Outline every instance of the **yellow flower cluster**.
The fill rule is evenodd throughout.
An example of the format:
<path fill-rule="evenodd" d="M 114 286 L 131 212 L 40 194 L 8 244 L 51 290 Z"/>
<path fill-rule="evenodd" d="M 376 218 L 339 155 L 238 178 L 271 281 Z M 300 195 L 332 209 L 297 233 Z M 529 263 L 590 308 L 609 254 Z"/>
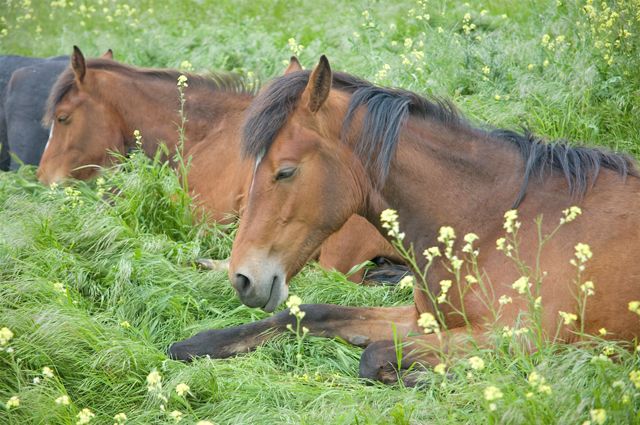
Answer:
<path fill-rule="evenodd" d="M 4 327 L 0 329 L 0 346 L 4 346 L 8 344 L 9 342 L 14 336 L 13 332 L 8 328 Z"/>
<path fill-rule="evenodd" d="M 578 243 L 575 247 L 575 256 L 578 260 L 580 263 L 584 263 L 591 259 L 593 255 L 588 244 L 580 243 Z"/>
<path fill-rule="evenodd" d="M 159 391 L 162 389 L 162 377 L 159 372 L 155 369 L 153 369 L 148 375 L 146 379 L 147 385 L 148 392 Z"/>
<path fill-rule="evenodd" d="M 12 396 L 5 404 L 6 409 L 8 410 L 12 408 L 18 407 L 20 404 L 20 400 L 18 396 Z"/>
<path fill-rule="evenodd" d="M 513 209 L 505 212 L 504 216 L 505 220 L 503 226 L 507 234 L 514 233 L 519 227 L 520 229 L 521 224 L 518 220 L 518 215 L 517 210 Z"/>
<path fill-rule="evenodd" d="M 552 393 L 552 390 L 550 386 L 546 384 L 546 379 L 535 371 L 534 371 L 529 374 L 528 381 L 530 386 L 538 391 L 539 393 L 548 395 Z"/>
<path fill-rule="evenodd" d="M 434 333 L 439 333 L 440 329 L 439 330 L 439 325 L 435 317 L 430 313 L 426 312 L 421 314 L 417 322 L 419 326 L 423 328 L 425 334 Z"/>
<path fill-rule="evenodd" d="M 607 418 L 606 411 L 605 409 L 594 409 L 590 410 L 590 416 L 593 423 L 598 425 L 602 425 L 606 422 Z"/>
<path fill-rule="evenodd" d="M 175 390 L 178 395 L 182 397 L 190 391 L 190 387 L 186 384 L 185 383 L 181 383 L 176 386 Z"/>
<path fill-rule="evenodd" d="M 578 319 L 577 315 L 573 313 L 569 313 L 562 311 L 558 312 L 561 317 L 562 317 L 564 325 L 569 325 Z"/>
<path fill-rule="evenodd" d="M 628 303 L 628 307 L 629 311 L 633 312 L 639 315 L 640 315 L 640 301 L 632 301 Z M 1 344 L 1 339 L 0 341 L 0 346 Z"/>
<path fill-rule="evenodd" d="M 497 410 L 497 405 L 493 401 L 503 398 L 503 394 L 500 389 L 495 386 L 487 386 L 484 391 L 484 396 L 485 400 L 490 401 L 489 410 L 493 411 Z"/>
<path fill-rule="evenodd" d="M 127 419 L 127 415 L 124 413 L 119 413 L 114 416 L 114 421 L 115 421 L 114 425 L 121 425 L 125 423 Z"/>
<path fill-rule="evenodd" d="M 441 253 L 438 247 L 437 248 L 436 246 L 425 249 L 423 253 L 424 257 L 426 258 L 428 262 L 432 262 L 435 257 L 440 257 Z"/>
<path fill-rule="evenodd" d="M 405 238 L 405 234 L 399 231 L 399 226 L 398 215 L 396 211 L 392 209 L 385 209 L 381 214 L 380 219 L 381 217 L 382 227 L 388 230 L 388 235 L 401 241 Z"/>
<path fill-rule="evenodd" d="M 171 412 L 170 411 L 169 415 L 174 421 L 176 423 L 180 422 L 183 418 L 183 413 L 177 410 L 175 410 Z"/>
<path fill-rule="evenodd" d="M 404 277 L 398 282 L 398 288 L 401 289 L 408 288 L 413 288 L 415 279 L 412 275 L 408 275 Z"/>
<path fill-rule="evenodd" d="M 560 223 L 562 224 L 570 222 L 575 220 L 578 216 L 582 214 L 582 210 L 577 206 L 572 206 L 562 211 L 564 217 L 560 219 Z"/>
<path fill-rule="evenodd" d="M 302 302 L 301 298 L 295 295 L 291 295 L 285 305 L 289 308 L 289 314 L 295 316 L 298 320 L 302 320 L 306 314 L 306 313 L 299 308 Z"/>
<path fill-rule="evenodd" d="M 63 395 L 57 398 L 56 397 L 55 403 L 59 405 L 63 405 L 65 406 L 70 404 L 70 400 L 69 396 L 65 395 Z"/>
<path fill-rule="evenodd" d="M 462 251 L 468 253 L 472 253 L 477 256 L 477 251 L 473 252 L 473 243 L 480 238 L 474 233 L 469 233 L 464 236 L 464 241 L 467 243 L 463 246 Z"/>
<path fill-rule="evenodd" d="M 450 280 L 442 280 L 441 282 L 440 280 L 440 285 L 441 291 L 437 299 L 438 304 L 439 303 L 444 303 L 446 300 L 447 294 L 452 285 L 452 281 Z"/>
<path fill-rule="evenodd" d="M 178 77 L 177 82 L 177 86 L 180 88 L 184 88 L 188 87 L 188 82 L 187 84 L 188 78 L 183 74 L 182 74 Z"/>
<path fill-rule="evenodd" d="M 92 420 L 95 415 L 91 410 L 87 408 L 84 408 L 75 416 L 79 419 L 76 421 L 76 425 L 83 425 L 87 424 Z"/>
<path fill-rule="evenodd" d="M 446 364 L 442 363 L 440 363 L 433 368 L 434 372 L 441 375 L 445 375 L 446 371 Z"/>
<path fill-rule="evenodd" d="M 523 276 L 518 279 L 512 284 L 512 288 L 517 291 L 518 294 L 525 294 L 527 291 L 531 286 L 531 284 L 526 276 Z"/>
<path fill-rule="evenodd" d="M 483 359 L 477 356 L 474 356 L 470 358 L 469 357 L 468 361 L 471 368 L 475 370 L 483 370 L 485 366 L 485 363 Z"/>
<path fill-rule="evenodd" d="M 462 28 L 465 34 L 468 35 L 474 30 L 476 29 L 476 24 L 472 23 L 471 21 L 471 17 L 470 13 L 466 13 L 463 18 L 462 23 Z"/>

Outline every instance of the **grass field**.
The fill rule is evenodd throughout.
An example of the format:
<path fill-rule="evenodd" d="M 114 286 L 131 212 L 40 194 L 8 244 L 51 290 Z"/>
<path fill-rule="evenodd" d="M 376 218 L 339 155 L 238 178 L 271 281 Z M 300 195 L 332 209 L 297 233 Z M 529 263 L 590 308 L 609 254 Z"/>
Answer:
<path fill-rule="evenodd" d="M 308 337 L 300 343 L 292 336 L 279 337 L 249 354 L 226 360 L 202 359 L 188 365 L 166 359 L 167 345 L 204 329 L 230 326 L 266 317 L 266 313 L 241 306 L 224 273 L 196 271 L 191 262 L 199 257 L 225 258 L 229 253 L 234 230 L 197 222 L 176 175 L 167 165 L 136 155 L 98 181 L 48 189 L 37 183 L 33 167 L 0 176 L 0 328 L 0 349 L 0 424 L 76 424 L 95 414 L 90 423 L 113 424 L 118 413 L 126 414 L 128 424 L 182 423 L 305 423 L 405 424 L 410 423 L 609 424 L 640 423 L 640 362 L 634 349 L 600 340 L 588 346 L 546 346 L 531 356 L 504 349 L 471 353 L 484 360 L 484 367 L 472 368 L 467 358 L 451 364 L 447 375 L 428 372 L 419 388 L 362 383 L 357 377 L 360 350 L 340 341 Z M 388 2 L 231 0 L 175 2 L 97 0 L 92 2 L 7 0 L 0 14 L 0 53 L 43 56 L 69 54 L 75 43 L 90 57 L 112 48 L 117 60 L 141 66 L 234 71 L 260 83 L 281 72 L 293 52 L 310 68 L 324 52 L 334 67 L 380 83 L 452 99 L 472 121 L 498 127 L 526 127 L 543 136 L 600 145 L 640 155 L 640 1 L 632 0 L 608 2 L 522 1 L 461 2 L 430 0 Z M 291 284 L 291 292 L 306 302 L 328 302 L 346 305 L 394 305 L 412 302 L 410 289 L 359 286 L 310 264 Z M 161 375 L 162 390 L 148 391 L 148 377 L 154 370 Z M 183 382 L 191 388 L 180 396 L 175 387 Z M 496 387 L 500 394 L 486 394 L 487 387 Z"/>

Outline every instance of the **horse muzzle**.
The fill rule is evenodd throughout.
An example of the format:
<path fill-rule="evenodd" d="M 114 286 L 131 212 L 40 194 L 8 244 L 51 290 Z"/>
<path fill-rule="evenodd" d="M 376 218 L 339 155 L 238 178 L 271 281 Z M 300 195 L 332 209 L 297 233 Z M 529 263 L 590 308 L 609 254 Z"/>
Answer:
<path fill-rule="evenodd" d="M 244 304 L 250 307 L 258 307 L 268 312 L 272 312 L 283 302 L 287 299 L 288 293 L 288 287 L 286 283 L 286 275 L 279 262 L 269 261 L 250 261 L 248 266 L 230 267 L 229 271 L 229 275 L 232 285 L 237 292 L 239 297 Z"/>

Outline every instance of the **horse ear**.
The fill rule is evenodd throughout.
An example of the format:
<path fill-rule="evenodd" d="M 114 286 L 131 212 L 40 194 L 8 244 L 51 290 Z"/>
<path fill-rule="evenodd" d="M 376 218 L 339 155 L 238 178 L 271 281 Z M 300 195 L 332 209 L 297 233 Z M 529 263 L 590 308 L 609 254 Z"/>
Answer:
<path fill-rule="evenodd" d="M 285 70 L 283 75 L 286 75 L 293 72 L 301 71 L 304 69 L 303 68 L 298 60 L 296 56 L 291 56 L 290 61 L 288 66 Z"/>
<path fill-rule="evenodd" d="M 101 58 L 108 59 L 113 59 L 113 53 L 112 49 L 108 49 L 101 57 Z"/>
<path fill-rule="evenodd" d="M 332 72 L 328 60 L 325 55 L 322 55 L 317 66 L 314 69 L 311 74 L 307 85 L 303 94 L 307 100 L 307 105 L 311 112 L 316 113 L 327 99 L 332 85 Z"/>
<path fill-rule="evenodd" d="M 71 65 L 76 77 L 78 82 L 82 82 L 86 73 L 86 66 L 85 59 L 82 53 L 78 47 L 74 45 L 74 49 L 73 53 L 71 57 Z"/>

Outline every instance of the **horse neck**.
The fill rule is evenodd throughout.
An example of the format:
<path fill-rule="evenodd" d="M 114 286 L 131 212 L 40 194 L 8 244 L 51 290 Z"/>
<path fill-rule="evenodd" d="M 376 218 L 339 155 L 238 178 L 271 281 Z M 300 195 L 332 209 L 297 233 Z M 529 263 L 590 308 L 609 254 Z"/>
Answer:
<path fill-rule="evenodd" d="M 488 136 L 476 130 L 428 121 L 417 118 L 410 118 L 401 134 L 395 157 L 391 164 L 388 177 L 381 191 L 376 193 L 369 214 L 372 222 L 379 223 L 380 211 L 387 207 L 398 210 L 401 231 L 407 234 L 406 245 L 413 244 L 419 254 L 427 247 L 438 245 L 437 238 L 441 226 L 452 226 L 459 237 L 471 231 L 482 237 L 490 237 L 501 228 L 501 220 L 504 212 L 512 207 L 522 182 L 520 154 L 501 140 L 487 140 Z"/>
<path fill-rule="evenodd" d="M 117 112 L 123 123 L 122 131 L 128 143 L 132 146 L 134 141 L 133 132 L 138 129 L 142 136 L 143 149 L 151 156 L 162 142 L 172 151 L 176 148 L 179 141 L 179 124 L 181 120 L 179 113 L 180 103 L 176 82 L 145 77 L 140 80 L 110 72 L 107 78 L 100 79 L 100 94 Z M 228 111 L 223 106 L 238 97 L 241 105 L 231 109 L 246 108 L 249 102 L 241 94 L 195 85 L 184 88 L 185 100 L 184 112 L 186 119 L 184 149 L 185 154 L 194 146 L 205 139 L 213 123 Z"/>

